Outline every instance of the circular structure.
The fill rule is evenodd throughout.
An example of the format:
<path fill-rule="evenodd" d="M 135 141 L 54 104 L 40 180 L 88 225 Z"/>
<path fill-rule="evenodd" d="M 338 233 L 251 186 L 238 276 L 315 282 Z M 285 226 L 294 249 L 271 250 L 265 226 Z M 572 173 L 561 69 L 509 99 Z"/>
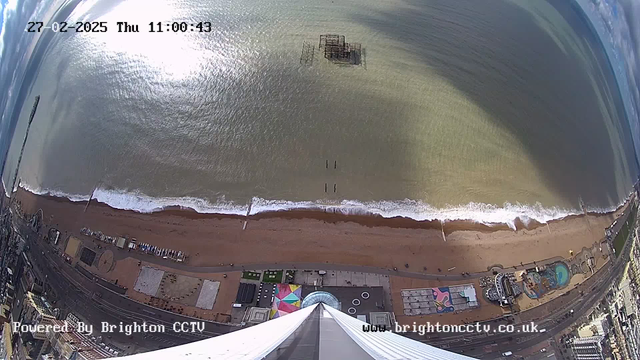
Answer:
<path fill-rule="evenodd" d="M 323 291 L 316 291 L 306 296 L 302 301 L 301 308 L 305 308 L 318 303 L 322 303 L 332 307 L 336 309 L 340 310 L 340 303 L 336 297 L 330 293 Z"/>
<path fill-rule="evenodd" d="M 562 286 L 568 283 L 571 276 L 570 275 L 570 270 L 568 266 L 564 263 L 560 262 L 555 264 L 555 266 L 554 270 L 556 274 L 557 282 L 559 286 Z"/>
<path fill-rule="evenodd" d="M 98 262 L 98 268 L 100 271 L 105 273 L 111 271 L 113 267 L 114 263 L 114 255 L 112 251 L 110 250 L 105 250 L 101 255 Z"/>
<path fill-rule="evenodd" d="M 485 288 L 484 295 L 488 300 L 493 301 L 499 301 L 500 299 L 500 297 L 496 288 L 495 287 L 491 287 L 489 288 Z"/>
<path fill-rule="evenodd" d="M 357 299 L 353 299 L 352 301 L 352 305 L 357 306 L 359 306 L 361 302 L 360 301 L 360 300 L 356 298 Z"/>
<path fill-rule="evenodd" d="M 367 299 L 371 296 L 370 295 L 368 292 L 365 291 L 361 293 L 361 297 L 366 300 Z"/>
<path fill-rule="evenodd" d="M 353 315 L 357 313 L 355 312 L 357 312 L 355 308 L 351 307 L 350 307 L 347 312 L 349 313 L 347 314 Z"/>

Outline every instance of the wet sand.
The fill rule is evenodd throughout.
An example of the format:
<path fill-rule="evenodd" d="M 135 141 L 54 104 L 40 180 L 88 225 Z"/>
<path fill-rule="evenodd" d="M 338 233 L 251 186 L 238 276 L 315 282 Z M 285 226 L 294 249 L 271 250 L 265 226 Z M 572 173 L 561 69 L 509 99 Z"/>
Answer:
<path fill-rule="evenodd" d="M 185 251 L 190 256 L 189 265 L 200 266 L 216 266 L 222 264 L 248 265 L 254 263 L 313 262 L 374 266 L 385 268 L 396 267 L 407 271 L 427 273 L 446 273 L 448 268 L 455 267 L 455 273 L 486 271 L 488 267 L 499 264 L 505 267 L 562 256 L 569 257 L 569 250 L 576 252 L 603 239 L 604 231 L 622 210 L 602 215 L 594 214 L 574 216 L 544 224 L 535 224 L 528 229 L 521 225 L 517 231 L 503 227 L 493 227 L 461 221 L 445 224 L 445 242 L 439 223 L 421 222 L 403 218 L 387 219 L 369 216 L 351 216 L 323 212 L 297 211 L 262 214 L 250 217 L 246 230 L 242 230 L 245 217 L 205 214 L 187 210 L 168 210 L 151 214 L 142 214 L 131 211 L 117 210 L 93 201 L 87 209 L 86 202 L 74 203 L 62 198 L 35 195 L 21 189 L 16 196 L 25 213 L 33 213 L 39 208 L 43 209 L 45 225 L 59 228 L 65 236 L 78 233 L 82 227 L 100 230 L 109 235 L 129 236 L 156 246 Z"/>

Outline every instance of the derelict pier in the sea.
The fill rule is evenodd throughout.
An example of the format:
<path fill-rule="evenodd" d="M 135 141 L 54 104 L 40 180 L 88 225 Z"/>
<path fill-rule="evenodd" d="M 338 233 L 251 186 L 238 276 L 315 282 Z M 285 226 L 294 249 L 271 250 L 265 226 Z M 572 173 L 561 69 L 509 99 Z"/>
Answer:
<path fill-rule="evenodd" d="M 320 52 L 324 54 L 324 58 L 335 64 L 342 65 L 361 65 L 363 62 L 363 50 L 360 43 L 347 43 L 344 35 L 332 34 L 320 35 L 318 48 Z M 306 65 L 312 65 L 315 57 L 315 48 L 308 42 L 304 42 L 303 45 L 300 63 Z"/>
<path fill-rule="evenodd" d="M 323 49 L 325 58 L 334 63 L 349 65 L 359 65 L 361 62 L 361 52 L 362 48 L 360 43 L 346 43 L 344 35 L 330 34 L 326 34 L 324 35 L 320 35 L 319 49 Z"/>

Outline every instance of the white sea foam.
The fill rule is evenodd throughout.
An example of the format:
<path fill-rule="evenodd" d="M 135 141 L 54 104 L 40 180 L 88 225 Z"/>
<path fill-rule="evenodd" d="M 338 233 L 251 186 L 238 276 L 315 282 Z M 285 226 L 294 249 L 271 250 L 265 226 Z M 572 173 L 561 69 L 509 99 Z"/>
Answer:
<path fill-rule="evenodd" d="M 365 202 L 350 200 L 345 200 L 338 203 L 306 202 L 295 202 L 254 198 L 251 214 L 272 211 L 298 209 L 302 208 L 313 209 L 350 214 L 375 214 L 386 218 L 399 217 L 405 217 L 420 221 L 429 220 L 451 221 L 456 220 L 466 220 L 490 225 L 495 224 L 506 224 L 515 230 L 515 221 L 518 217 L 526 226 L 532 220 L 542 223 L 572 215 L 583 213 L 576 209 L 565 209 L 557 207 L 545 208 L 539 203 L 528 205 L 504 203 L 502 207 L 490 204 L 472 203 L 460 206 L 447 206 L 440 209 L 420 201 L 406 199 L 401 201 L 379 201 Z M 586 209 L 590 212 L 604 213 L 613 211 L 618 207 L 612 207 L 607 209 L 603 208 Z"/>
<path fill-rule="evenodd" d="M 489 225 L 506 224 L 515 230 L 515 222 L 518 218 L 526 225 L 532 220 L 542 223 L 572 215 L 581 214 L 580 210 L 555 207 L 544 207 L 539 203 L 529 205 L 505 203 L 501 206 L 478 203 L 471 203 L 461 206 L 449 206 L 437 208 L 423 202 L 414 200 L 364 202 L 352 200 L 345 200 L 336 202 L 318 201 L 307 201 L 297 202 L 281 200 L 269 200 L 253 197 L 250 214 L 299 209 L 307 209 L 356 215 L 379 215 L 386 218 L 405 217 L 420 221 L 427 220 L 437 220 L 442 221 L 465 220 Z M 129 191 L 114 189 L 96 189 L 93 195 L 93 199 L 117 209 L 131 210 L 143 213 L 151 213 L 161 211 L 169 207 L 179 207 L 185 209 L 191 209 L 199 213 L 208 213 L 246 215 L 250 204 L 239 204 L 221 199 L 215 203 L 195 197 L 151 197 L 139 191 Z M 34 188 L 22 183 L 23 188 L 35 194 L 66 198 L 74 202 L 87 201 L 90 195 L 70 194 L 55 190 Z M 587 208 L 589 212 L 604 213 L 614 211 L 617 207 L 609 208 Z"/>
<path fill-rule="evenodd" d="M 93 199 L 117 209 L 130 210 L 142 213 L 151 213 L 161 211 L 167 208 L 176 206 L 185 209 L 192 209 L 199 213 L 212 213 L 227 214 L 246 215 L 247 211 L 248 205 L 240 205 L 229 202 L 221 201 L 215 204 L 203 199 L 192 197 L 163 197 L 159 198 L 146 195 L 138 191 L 129 191 L 114 189 L 96 189 L 93 195 Z M 91 195 L 71 194 L 55 190 L 35 188 L 21 183 L 21 187 L 30 192 L 40 195 L 45 195 L 66 198 L 74 202 L 87 201 Z"/>
<path fill-rule="evenodd" d="M 21 182 L 18 186 L 32 193 L 40 195 L 44 195 L 56 197 L 66 198 L 71 201 L 74 202 L 86 201 L 89 199 L 89 195 L 85 195 L 69 194 L 61 191 L 55 190 L 37 188 Z"/>
<path fill-rule="evenodd" d="M 138 191 L 130 192 L 122 190 L 113 190 L 97 189 L 94 193 L 94 198 L 99 201 L 117 209 L 133 210 L 138 212 L 147 213 L 156 212 L 174 206 L 178 206 L 181 208 L 194 210 L 199 213 L 213 213 L 243 215 L 247 213 L 247 205 L 240 205 L 225 201 L 222 199 L 213 204 L 207 200 L 193 197 L 163 197 L 159 198 L 146 195 Z"/>

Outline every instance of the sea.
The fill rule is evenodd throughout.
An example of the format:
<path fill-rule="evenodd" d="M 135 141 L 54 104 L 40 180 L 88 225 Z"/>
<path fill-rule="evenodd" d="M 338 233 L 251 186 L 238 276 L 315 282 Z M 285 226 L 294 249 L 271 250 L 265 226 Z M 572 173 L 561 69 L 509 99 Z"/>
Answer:
<path fill-rule="evenodd" d="M 627 198 L 638 175 L 639 166 L 621 93 L 603 45 L 572 1 L 382 0 L 260 0 L 165 0 L 93 1 L 59 1 L 57 11 L 48 11 L 48 22 L 106 22 L 107 32 L 58 32 L 45 28 L 33 49 L 20 90 L 23 95 L 14 108 L 15 128 L 3 174 L 4 184 L 12 184 L 34 97 L 41 96 L 15 183 L 31 191 L 85 202 L 90 196 L 115 208 L 151 213 L 175 205 L 205 213 L 243 214 L 304 208 L 427 220 L 465 219 L 485 223 L 512 223 L 517 218 L 543 222 L 586 211 L 607 212 L 617 207 Z M 318 45 L 322 34 L 344 34 L 346 42 L 362 44 L 360 65 L 341 65 L 327 60 Z M 118 32 L 118 22 L 137 26 L 139 32 Z M 313 49 L 312 61 L 301 61 L 304 45 Z"/>

